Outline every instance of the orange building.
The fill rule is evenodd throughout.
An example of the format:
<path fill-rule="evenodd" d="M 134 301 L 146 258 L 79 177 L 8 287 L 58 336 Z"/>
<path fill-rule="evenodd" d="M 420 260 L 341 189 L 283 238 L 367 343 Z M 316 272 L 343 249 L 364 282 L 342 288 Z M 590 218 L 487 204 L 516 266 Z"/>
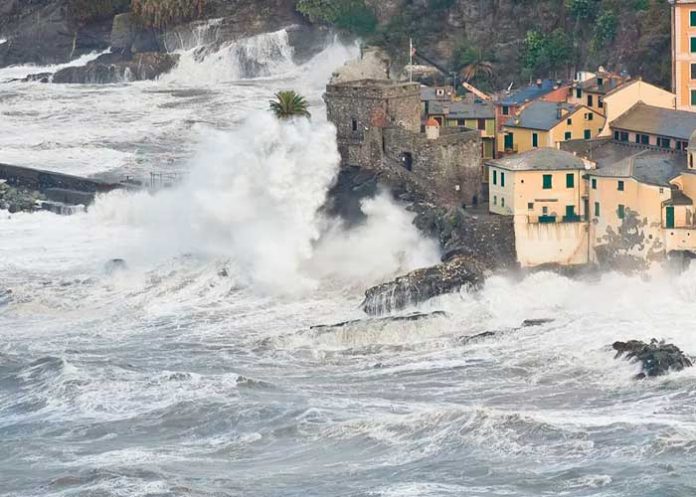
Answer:
<path fill-rule="evenodd" d="M 673 62 L 672 73 L 672 89 L 677 97 L 677 109 L 696 111 L 696 0 L 669 0 L 672 6 L 672 58 Z"/>

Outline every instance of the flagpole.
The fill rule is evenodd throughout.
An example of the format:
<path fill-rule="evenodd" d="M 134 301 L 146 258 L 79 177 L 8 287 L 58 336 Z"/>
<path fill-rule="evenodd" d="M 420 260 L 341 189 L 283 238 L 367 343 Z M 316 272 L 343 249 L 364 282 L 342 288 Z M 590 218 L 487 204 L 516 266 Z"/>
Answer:
<path fill-rule="evenodd" d="M 413 43 L 412 38 L 409 38 L 409 56 L 410 60 L 409 69 L 409 82 L 413 82 Z"/>

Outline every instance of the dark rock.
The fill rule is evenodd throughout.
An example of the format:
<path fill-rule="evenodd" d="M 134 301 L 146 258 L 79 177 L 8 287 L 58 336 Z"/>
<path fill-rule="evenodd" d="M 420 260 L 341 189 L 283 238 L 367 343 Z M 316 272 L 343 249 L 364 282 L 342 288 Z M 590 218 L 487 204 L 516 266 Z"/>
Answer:
<path fill-rule="evenodd" d="M 327 325 L 318 325 L 310 327 L 311 330 L 317 330 L 341 328 L 357 324 L 366 323 L 366 324 L 385 323 L 412 322 L 434 317 L 447 317 L 446 313 L 442 311 L 437 311 L 430 313 L 414 313 L 402 316 L 396 316 L 377 319 L 371 319 L 353 320 Z"/>
<path fill-rule="evenodd" d="M 484 267 L 474 259 L 462 256 L 451 258 L 448 262 L 433 267 L 417 270 L 390 282 L 379 285 L 367 290 L 362 306 L 363 310 L 370 315 L 376 315 L 393 311 L 424 302 L 436 296 L 457 291 L 462 288 L 478 288 L 483 283 L 484 275 Z"/>
<path fill-rule="evenodd" d="M 116 272 L 126 270 L 127 268 L 127 264 L 125 260 L 120 258 L 116 258 L 109 261 L 105 266 L 105 270 L 107 274 L 112 274 Z"/>
<path fill-rule="evenodd" d="M 528 319 L 523 321 L 522 326 L 523 328 L 528 327 L 536 327 L 553 322 L 555 320 L 553 319 Z"/>
<path fill-rule="evenodd" d="M 158 53 L 138 53 L 131 58 L 127 55 L 119 54 L 111 54 L 107 57 L 97 59 L 81 67 L 69 67 L 56 72 L 53 78 L 53 83 L 74 84 L 106 84 L 130 81 L 151 80 L 171 70 L 176 65 L 179 55 Z"/>
<path fill-rule="evenodd" d="M 157 52 L 161 50 L 156 32 L 152 29 L 146 28 L 133 21 L 131 13 L 126 13 L 114 16 L 110 37 L 112 51 L 116 52 L 127 53 Z"/>
<path fill-rule="evenodd" d="M 43 72 L 45 73 L 41 73 L 31 74 L 27 76 L 20 81 L 24 82 L 37 82 L 46 83 L 50 82 L 53 73 Z"/>
<path fill-rule="evenodd" d="M 613 348 L 617 351 L 615 358 L 619 358 L 625 355 L 625 359 L 642 363 L 642 372 L 636 376 L 636 379 L 643 379 L 647 377 L 654 377 L 667 374 L 671 371 L 680 371 L 693 365 L 691 359 L 684 354 L 679 348 L 672 344 L 668 344 L 663 341 L 652 339 L 649 344 L 636 340 L 631 340 L 627 342 L 622 342 L 618 341 L 613 344 Z"/>
<path fill-rule="evenodd" d="M 483 339 L 497 336 L 504 333 L 513 333 L 521 330 L 525 328 L 540 326 L 555 321 L 552 319 L 529 319 L 523 321 L 520 327 L 513 328 L 499 331 L 488 331 L 474 335 L 459 337 L 458 341 L 462 344 L 467 344 L 473 342 L 477 342 Z"/>
<path fill-rule="evenodd" d="M 39 201 L 45 198 L 42 194 L 37 191 L 22 187 L 16 187 L 4 182 L 0 182 L 0 208 L 9 211 L 10 213 L 25 212 L 33 212 L 39 209 Z"/>

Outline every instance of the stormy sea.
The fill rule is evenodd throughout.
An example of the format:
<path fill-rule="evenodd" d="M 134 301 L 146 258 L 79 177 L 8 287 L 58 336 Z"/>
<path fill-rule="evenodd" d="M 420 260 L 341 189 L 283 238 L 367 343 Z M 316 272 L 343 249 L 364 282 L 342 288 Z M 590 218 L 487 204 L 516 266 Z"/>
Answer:
<path fill-rule="evenodd" d="M 0 162 L 107 179 L 168 183 L 158 192 L 116 192 L 100 197 L 88 210 L 69 216 L 0 212 L 0 497 L 71 496 L 437 497 L 452 496 L 688 497 L 696 494 L 696 367 L 643 382 L 632 379 L 641 366 L 614 358 L 613 341 L 660 338 L 696 354 L 696 267 L 675 276 L 658 269 L 636 277 L 613 273 L 573 279 L 549 272 L 491 276 L 481 289 L 442 296 L 404 312 L 430 314 L 422 320 L 368 319 L 359 308 L 364 290 L 371 285 L 440 261 L 437 244 L 414 229 L 411 214 L 384 192 L 362 204 L 366 222 L 350 228 L 321 211 L 339 168 L 334 129 L 326 122 L 322 94 L 333 70 L 359 55 L 357 47 L 334 42 L 307 62 L 296 65 L 286 32 L 279 31 L 219 47 L 203 56 L 195 47 L 182 51 L 178 67 L 156 81 L 95 86 L 14 82 L 45 67 L 12 67 L 0 70 Z M 280 123 L 268 113 L 268 101 L 280 89 L 295 89 L 309 98 L 313 120 Z M 100 55 L 95 53 L 70 63 L 78 66 Z M 496 334 L 471 341 L 467 337 L 490 331 Z"/>

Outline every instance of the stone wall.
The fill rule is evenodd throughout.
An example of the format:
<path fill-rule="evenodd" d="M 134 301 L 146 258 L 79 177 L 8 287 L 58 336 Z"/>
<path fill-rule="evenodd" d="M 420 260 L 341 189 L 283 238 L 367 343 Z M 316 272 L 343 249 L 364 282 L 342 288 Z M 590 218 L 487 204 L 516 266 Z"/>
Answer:
<path fill-rule="evenodd" d="M 459 131 L 441 136 L 434 140 L 428 139 L 424 133 L 414 133 L 395 127 L 384 129 L 386 161 L 399 163 L 406 167 L 406 156 L 410 162 L 410 170 L 425 182 L 433 191 L 443 204 L 458 206 L 478 204 L 481 194 L 482 175 L 480 154 L 481 146 L 480 134 L 476 131 Z"/>
<path fill-rule="evenodd" d="M 23 167 L 4 164 L 0 164 L 0 179 L 5 179 L 11 185 L 39 191 L 45 191 L 51 189 L 73 190 L 83 192 L 98 193 L 111 191 L 121 187 L 121 185 L 112 183 L 69 175 Z"/>

